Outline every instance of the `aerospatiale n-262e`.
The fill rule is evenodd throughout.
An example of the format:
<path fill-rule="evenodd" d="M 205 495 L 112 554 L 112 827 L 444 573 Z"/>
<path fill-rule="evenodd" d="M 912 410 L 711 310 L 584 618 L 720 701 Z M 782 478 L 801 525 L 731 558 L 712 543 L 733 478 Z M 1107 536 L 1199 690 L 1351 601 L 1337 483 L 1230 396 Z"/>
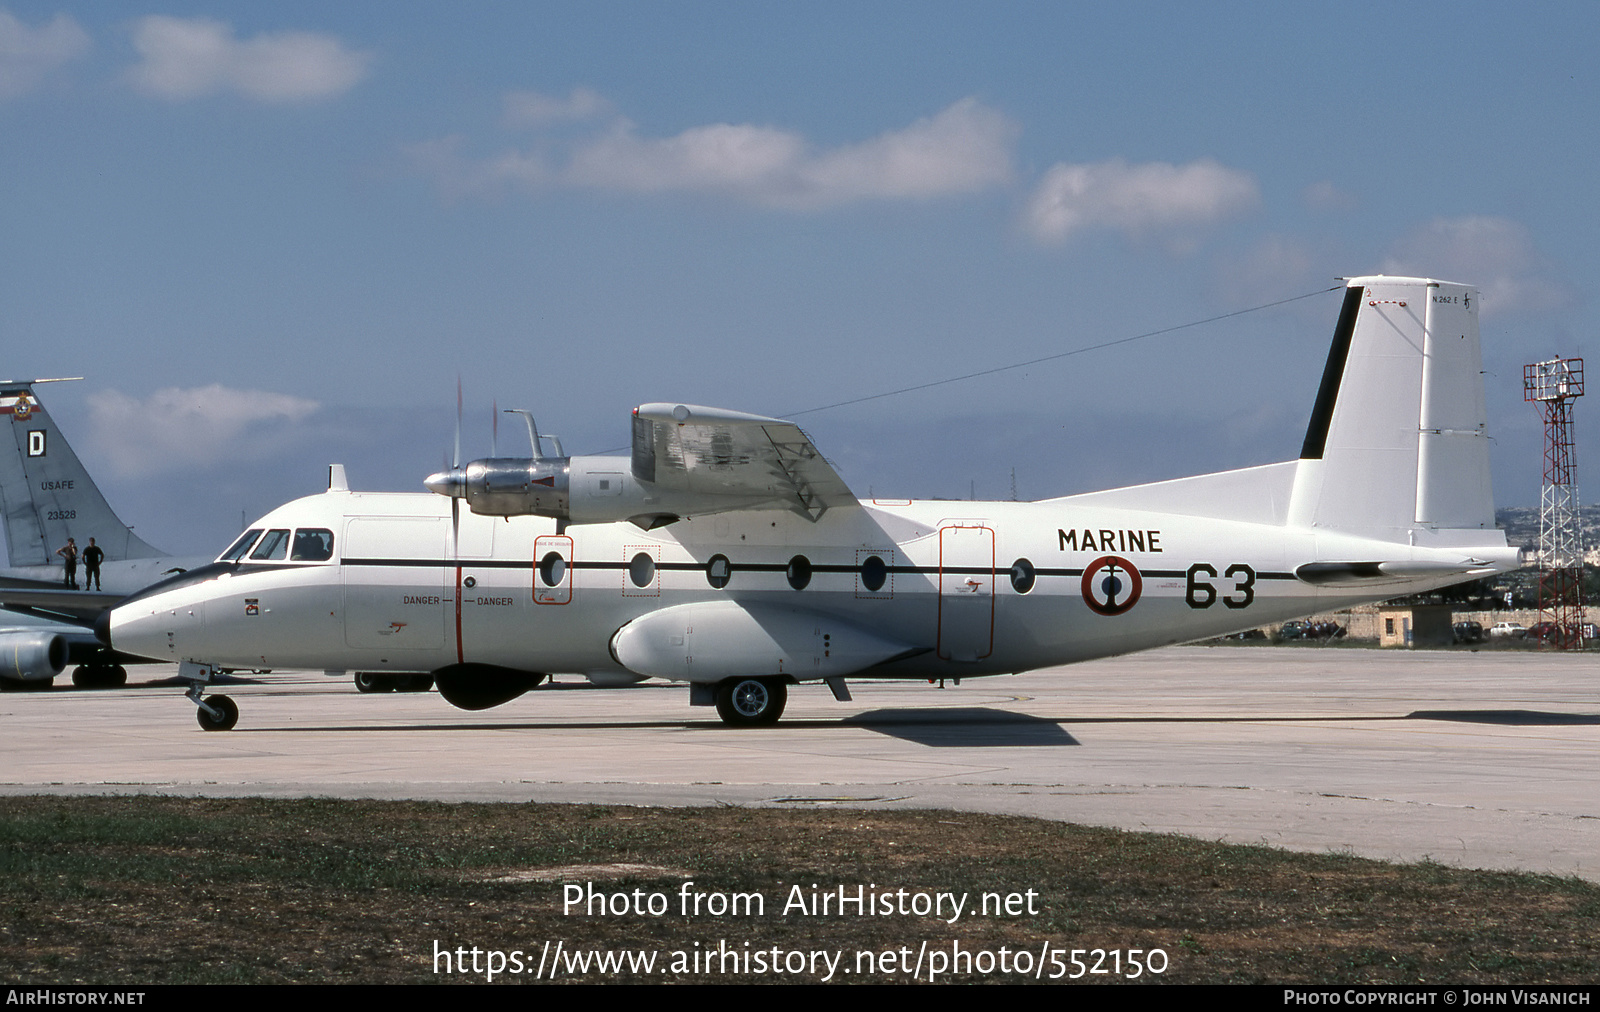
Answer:
<path fill-rule="evenodd" d="M 847 677 L 943 679 L 1012 673 L 1209 637 L 1322 610 L 1418 592 L 1516 568 L 1519 556 L 1494 525 L 1475 289 L 1461 284 L 1374 275 L 1350 280 L 1300 457 L 1287 462 L 1037 502 L 860 501 L 791 421 L 667 402 L 634 410 L 632 456 L 546 456 L 534 431 L 534 457 L 479 459 L 428 478 L 433 495 L 352 493 L 335 465 L 328 492 L 289 503 L 256 522 L 215 563 L 150 588 L 107 613 L 96 630 L 120 651 L 180 663 L 205 729 L 231 728 L 238 710 L 225 696 L 201 697 L 213 666 L 430 673 L 446 701 L 472 710 L 506 703 L 554 672 L 583 673 L 600 682 L 655 677 L 688 683 L 690 705 L 714 705 L 728 725 L 767 725 L 779 719 L 791 684 L 821 681 L 847 701 Z"/>

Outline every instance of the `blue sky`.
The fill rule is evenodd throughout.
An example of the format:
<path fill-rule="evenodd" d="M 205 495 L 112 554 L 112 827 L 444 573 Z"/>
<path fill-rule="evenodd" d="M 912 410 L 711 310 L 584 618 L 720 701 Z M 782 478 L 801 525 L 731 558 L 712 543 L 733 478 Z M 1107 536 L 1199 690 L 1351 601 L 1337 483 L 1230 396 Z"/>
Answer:
<path fill-rule="evenodd" d="M 150 540 L 176 551 L 220 550 L 245 517 L 319 488 L 327 461 L 344 461 L 357 488 L 414 489 L 450 450 L 457 376 L 466 390 L 466 453 L 488 452 L 492 406 L 527 408 L 578 453 L 622 445 L 633 404 L 670 399 L 777 415 L 1093 345 L 1333 287 L 1336 277 L 1378 272 L 1427 274 L 1481 286 L 1497 499 L 1505 506 L 1538 501 L 1540 420 L 1520 398 L 1522 363 L 1584 352 L 1598 320 L 1584 280 L 1595 273 L 1600 7 L 1592 3 L 1396 5 L 548 3 L 0 3 L 0 324 L 7 377 L 85 375 L 44 394 L 118 509 Z M 1003 497 L 1040 497 L 1288 458 L 1297 452 L 1339 303 L 1335 292 L 1126 345 L 799 419 L 859 494 Z M 1580 480 L 1600 433 L 1600 405 L 1578 405 Z M 523 452 L 516 429 L 502 426 L 502 452 Z"/>

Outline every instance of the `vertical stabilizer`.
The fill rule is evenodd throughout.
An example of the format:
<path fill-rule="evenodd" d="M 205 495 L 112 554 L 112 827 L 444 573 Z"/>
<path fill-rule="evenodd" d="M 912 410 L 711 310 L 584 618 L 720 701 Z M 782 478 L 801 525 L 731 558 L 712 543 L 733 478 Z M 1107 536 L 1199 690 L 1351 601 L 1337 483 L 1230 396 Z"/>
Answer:
<path fill-rule="evenodd" d="M 9 428 L 9 438 L 0 434 L 0 501 L 11 568 L 59 564 L 55 552 L 72 537 L 81 551 L 92 536 L 110 561 L 161 556 L 160 552 L 140 539 L 117 517 L 32 390 L 36 381 L 0 381 L 0 428 Z"/>
<path fill-rule="evenodd" d="M 1494 518 L 1478 325 L 1478 292 L 1470 286 L 1432 280 L 1376 276 L 1351 279 L 1298 467 L 1289 515 L 1290 523 L 1338 530 L 1391 541 L 1461 540 L 1444 532 L 1493 530 Z"/>

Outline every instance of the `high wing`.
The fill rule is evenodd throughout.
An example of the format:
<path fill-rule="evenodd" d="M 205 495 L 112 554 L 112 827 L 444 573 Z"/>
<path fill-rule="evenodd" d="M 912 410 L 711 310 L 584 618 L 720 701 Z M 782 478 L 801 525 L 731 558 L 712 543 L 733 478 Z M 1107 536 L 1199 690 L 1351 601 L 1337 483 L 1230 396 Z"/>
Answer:
<path fill-rule="evenodd" d="M 857 498 L 797 424 L 780 419 L 694 405 L 656 403 L 639 406 L 634 413 L 632 468 L 634 478 L 662 490 L 686 494 L 704 502 L 703 513 L 740 509 L 786 508 L 814 521 L 829 510 L 859 506 Z"/>
<path fill-rule="evenodd" d="M 464 500 L 473 513 L 490 516 L 538 515 L 553 518 L 563 525 L 629 521 L 644 529 L 654 529 L 690 517 L 746 510 L 788 510 L 814 522 L 830 510 L 858 508 L 856 497 L 798 426 L 786 420 L 694 405 L 657 403 L 642 405 L 633 412 L 632 457 L 602 456 L 484 458 L 427 477 L 425 486 L 436 493 Z M 537 455 L 540 438 L 530 420 L 530 435 Z"/>

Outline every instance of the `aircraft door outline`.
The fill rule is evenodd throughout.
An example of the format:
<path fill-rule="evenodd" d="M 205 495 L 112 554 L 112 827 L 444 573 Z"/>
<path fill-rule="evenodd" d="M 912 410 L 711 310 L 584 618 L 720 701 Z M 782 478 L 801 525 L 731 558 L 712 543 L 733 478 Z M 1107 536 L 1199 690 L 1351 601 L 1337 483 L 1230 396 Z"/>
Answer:
<path fill-rule="evenodd" d="M 956 522 L 939 528 L 940 560 L 937 654 L 944 660 L 975 661 L 989 656 L 993 649 L 995 558 L 995 535 L 993 529 L 979 522 L 967 523 Z"/>
<path fill-rule="evenodd" d="M 543 535 L 535 538 L 533 555 L 532 596 L 537 605 L 564 605 L 570 603 L 572 594 L 572 577 L 574 553 L 572 537 L 564 535 Z"/>

